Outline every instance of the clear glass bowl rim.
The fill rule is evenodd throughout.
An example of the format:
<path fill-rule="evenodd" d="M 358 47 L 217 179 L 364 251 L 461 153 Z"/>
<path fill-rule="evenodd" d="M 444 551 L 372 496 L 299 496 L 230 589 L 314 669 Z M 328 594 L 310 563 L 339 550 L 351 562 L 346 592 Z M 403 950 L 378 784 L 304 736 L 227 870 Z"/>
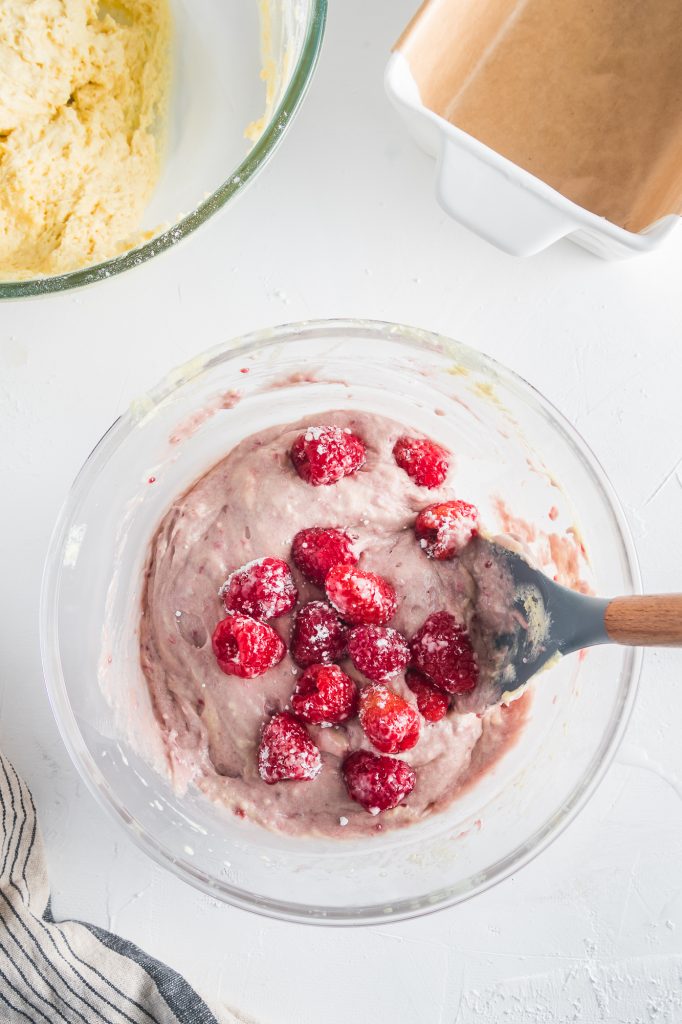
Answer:
<path fill-rule="evenodd" d="M 219 188 L 190 213 L 164 232 L 142 245 L 104 262 L 64 274 L 17 281 L 0 281 L 0 300 L 36 296 L 69 290 L 107 279 L 139 265 L 177 245 L 226 205 L 231 198 L 241 193 L 274 153 L 306 94 L 320 53 L 326 21 L 328 0 L 310 0 L 310 9 L 302 49 L 284 94 L 261 136 L 241 162 Z"/>
<path fill-rule="evenodd" d="M 421 916 L 461 903 L 493 887 L 536 858 L 566 829 L 593 795 L 611 763 L 628 724 L 636 696 L 643 654 L 638 648 L 628 648 L 619 683 L 625 694 L 618 717 L 604 736 L 588 770 L 570 798 L 548 821 L 522 844 L 485 870 L 472 876 L 469 889 L 464 882 L 423 896 L 394 902 L 389 908 L 381 904 L 352 907 L 312 906 L 265 898 L 220 881 L 185 863 L 180 863 L 149 834 L 141 829 L 112 791 L 83 742 L 68 695 L 59 655 L 58 612 L 61 555 L 75 511 L 92 478 L 102 472 L 110 454 L 136 427 L 136 418 L 128 411 L 117 418 L 90 454 L 73 483 L 55 525 L 46 557 L 40 600 L 40 643 L 47 694 L 64 744 L 86 786 L 111 817 L 124 827 L 134 843 L 158 864 L 210 896 L 241 909 L 284 921 L 322 925 L 353 926 L 394 922 Z M 622 506 L 604 470 L 592 450 L 566 418 L 524 378 L 482 352 L 439 335 L 405 325 L 373 320 L 348 318 L 304 321 L 263 329 L 215 346 L 170 374 L 144 395 L 146 408 L 160 404 L 181 387 L 228 360 L 295 339 L 346 334 L 400 342 L 418 352 L 442 352 L 455 346 L 459 361 L 502 381 L 509 390 L 536 404 L 578 454 L 611 511 L 627 569 L 630 593 L 641 593 L 641 576 L 634 543 Z"/>

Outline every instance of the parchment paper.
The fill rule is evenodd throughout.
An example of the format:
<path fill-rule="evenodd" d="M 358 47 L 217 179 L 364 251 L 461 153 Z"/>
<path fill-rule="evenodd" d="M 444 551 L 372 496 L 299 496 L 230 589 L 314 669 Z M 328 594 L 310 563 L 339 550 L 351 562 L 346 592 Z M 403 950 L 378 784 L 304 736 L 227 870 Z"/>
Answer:
<path fill-rule="evenodd" d="M 682 0 L 427 0 L 397 45 L 408 60 L 426 106 L 530 172 L 582 206 L 629 230 L 639 231 L 669 213 L 682 214 Z"/>

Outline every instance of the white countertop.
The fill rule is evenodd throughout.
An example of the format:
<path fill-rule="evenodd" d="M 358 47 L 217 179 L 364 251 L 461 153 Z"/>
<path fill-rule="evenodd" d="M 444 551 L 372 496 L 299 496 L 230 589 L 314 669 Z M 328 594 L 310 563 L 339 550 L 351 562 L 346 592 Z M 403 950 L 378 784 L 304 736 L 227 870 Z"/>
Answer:
<path fill-rule="evenodd" d="M 623 263 L 604 263 L 565 242 L 526 262 L 501 255 L 446 218 L 432 198 L 433 164 L 412 145 L 383 94 L 382 73 L 389 48 L 415 5 L 414 0 L 332 1 L 324 55 L 304 108 L 272 163 L 235 206 L 172 252 L 129 274 L 81 292 L 0 306 L 0 394 L 3 531 L 0 537 L 0 745 L 33 788 L 46 840 L 56 917 L 78 917 L 118 930 L 185 974 L 209 1000 L 233 1007 L 262 1024 L 340 1024 L 390 1021 L 395 1024 L 528 1024 L 682 1022 L 682 653 L 648 653 L 637 707 L 623 747 L 590 805 L 550 849 L 517 875 L 466 905 L 413 922 L 371 929 L 325 930 L 275 923 L 214 903 L 148 862 L 102 812 L 80 783 L 56 732 L 43 687 L 37 622 L 40 575 L 50 530 L 66 490 L 85 457 L 118 413 L 173 365 L 220 341 L 258 327 L 312 317 L 350 315 L 395 320 L 435 330 L 478 346 L 530 379 L 568 416 L 596 451 L 626 505 L 648 590 L 682 590 L 682 235 L 657 254 Z"/>

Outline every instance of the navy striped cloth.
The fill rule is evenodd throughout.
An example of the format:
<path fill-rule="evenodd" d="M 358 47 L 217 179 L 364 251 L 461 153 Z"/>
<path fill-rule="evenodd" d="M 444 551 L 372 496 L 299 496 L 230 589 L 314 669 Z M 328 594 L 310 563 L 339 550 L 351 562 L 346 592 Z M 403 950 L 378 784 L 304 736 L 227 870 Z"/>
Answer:
<path fill-rule="evenodd" d="M 5 1024 L 185 1024 L 227 1024 L 238 1019 L 229 1014 L 217 1018 L 200 997 L 178 974 L 119 937 L 86 923 L 71 921 L 56 923 L 51 914 L 46 864 L 32 796 L 9 762 L 0 753 L 0 1023 Z"/>

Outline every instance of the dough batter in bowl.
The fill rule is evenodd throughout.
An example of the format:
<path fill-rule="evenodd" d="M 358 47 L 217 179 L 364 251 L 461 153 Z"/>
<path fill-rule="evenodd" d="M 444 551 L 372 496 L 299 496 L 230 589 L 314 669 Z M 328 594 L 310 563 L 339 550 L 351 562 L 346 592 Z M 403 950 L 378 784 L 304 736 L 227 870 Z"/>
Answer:
<path fill-rule="evenodd" d="M 334 411 L 321 413 L 314 421 L 352 431 L 366 444 L 366 461 L 358 471 L 329 486 L 313 487 L 298 476 L 289 456 L 294 440 L 309 428 L 309 420 L 267 429 L 247 438 L 173 503 L 155 534 L 147 566 L 140 631 L 142 664 L 172 770 L 184 786 L 188 778 L 212 798 L 265 827 L 292 833 L 353 836 L 413 823 L 448 806 L 461 789 L 490 767 L 516 738 L 524 720 L 526 698 L 506 707 L 481 707 L 472 699 L 486 690 L 486 674 L 494 670 L 494 637 L 510 629 L 512 599 L 502 580 L 492 582 L 473 539 L 456 559 L 429 558 L 412 529 L 419 510 L 460 496 L 457 485 L 456 436 L 446 481 L 432 490 L 419 485 L 397 464 L 392 451 L 397 440 L 409 432 L 405 426 L 379 415 Z M 402 756 L 416 772 L 416 786 L 403 802 L 375 818 L 348 797 L 341 770 L 345 759 L 355 749 L 376 752 L 356 717 L 331 727 L 311 725 L 308 731 L 322 755 L 322 770 L 307 781 L 283 780 L 270 787 L 259 777 L 257 755 L 262 729 L 273 713 L 287 709 L 300 672 L 289 650 L 279 664 L 255 678 L 230 677 L 220 670 L 211 647 L 211 636 L 225 612 L 218 592 L 230 573 L 263 557 L 282 559 L 290 564 L 301 605 L 326 599 L 324 590 L 305 579 L 291 560 L 292 541 L 300 530 L 318 526 L 340 527 L 352 538 L 360 569 L 377 573 L 395 588 L 398 609 L 389 624 L 409 640 L 432 614 L 446 611 L 468 627 L 478 659 L 479 679 L 474 691 L 453 696 L 451 709 L 442 720 L 431 723 L 422 718 L 419 742 Z M 388 688 L 417 706 L 401 670 L 387 682 Z M 289 645 L 293 610 L 269 623 Z M 362 688 L 370 681 L 344 656 L 341 666 Z"/>
<path fill-rule="evenodd" d="M 154 232 L 139 232 L 138 227 L 159 175 L 170 73 L 171 18 L 167 0 L 31 0 L 4 0 L 0 5 L 0 280 L 62 274 L 114 256 L 149 238 Z"/>
<path fill-rule="evenodd" d="M 310 85 L 323 39 L 327 0 L 115 0 L 96 7 L 102 18 L 88 20 L 92 0 L 1 0 L 0 5 L 0 152 L 10 164 L 0 170 L 0 300 L 49 294 L 104 281 L 174 249 L 186 237 L 235 202 L 252 183 L 282 143 Z M 73 194 L 82 168 L 66 176 L 72 153 L 60 143 L 71 134 L 74 149 L 85 145 L 89 157 L 123 160 L 113 180 L 105 182 L 93 165 L 94 199 L 89 176 L 81 180 L 84 191 Z M 74 72 L 78 83 L 81 61 L 73 49 L 92 36 L 97 65 L 87 72 L 95 105 L 75 114 L 68 77 Z M 105 80 L 119 89 L 120 107 L 113 112 L 124 131 L 108 141 L 111 126 L 98 124 L 98 103 L 105 95 L 100 85 Z M 47 125 L 39 153 L 26 152 L 26 135 L 15 126 L 23 123 L 39 136 L 56 103 L 60 105 L 59 134 Z M 168 52 L 161 47 L 167 24 L 152 24 L 152 19 L 165 18 L 167 6 L 172 16 L 172 82 L 167 90 Z M 161 172 L 140 221 L 134 211 L 147 187 L 143 179 L 156 180 L 159 160 L 150 152 L 153 141 L 161 155 Z M 49 141 L 49 171 L 58 191 L 47 192 L 49 225 L 42 214 L 46 191 L 34 167 L 45 165 Z M 11 187 L 21 196 L 15 209 L 25 208 L 26 220 L 17 225 L 12 209 L 4 209 L 2 189 Z M 44 266 L 55 248 L 54 266 L 65 267 L 71 249 L 76 269 L 51 271 Z M 129 212 L 116 196 L 130 187 L 134 189 Z M 137 71 L 145 51 L 149 56 L 141 80 Z M 148 119 L 156 91 L 162 100 Z M 118 74 L 124 64 L 132 65 L 132 73 Z M 75 200 L 78 216 L 66 218 Z M 93 252 L 100 244 L 111 256 Z M 86 227 L 93 216 L 95 235 Z M 38 267 L 32 274 L 25 269 L 29 263 Z M 115 194 L 104 196 L 111 183 Z"/>

